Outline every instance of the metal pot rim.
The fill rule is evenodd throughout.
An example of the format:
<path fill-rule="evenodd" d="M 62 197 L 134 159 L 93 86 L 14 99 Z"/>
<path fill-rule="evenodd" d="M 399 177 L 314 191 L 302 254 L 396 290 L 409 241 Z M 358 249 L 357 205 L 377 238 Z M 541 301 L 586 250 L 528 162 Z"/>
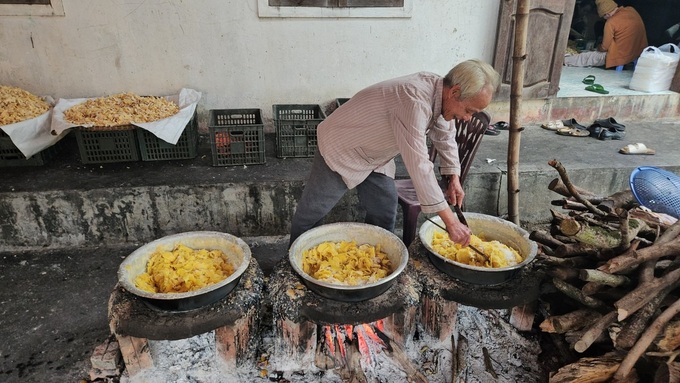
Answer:
<path fill-rule="evenodd" d="M 408 250 L 401 240 L 393 233 L 380 227 L 364 223 L 348 222 L 339 222 L 319 226 L 304 233 L 294 241 L 289 250 L 289 262 L 296 273 L 307 282 L 328 289 L 342 290 L 346 292 L 361 291 L 386 284 L 397 278 L 407 265 L 409 256 Z M 297 258 L 297 252 L 306 250 L 323 242 L 328 241 L 352 240 L 350 234 L 353 230 L 358 233 L 365 233 L 370 232 L 376 235 L 383 236 L 385 241 L 389 241 L 401 251 L 400 261 L 389 275 L 377 281 L 365 284 L 357 285 L 340 285 L 317 280 L 302 270 Z M 306 245 L 304 249 L 300 249 L 301 245 L 306 241 L 312 239 L 321 231 L 331 231 L 335 233 L 336 237 L 316 241 L 315 243 Z"/>
<path fill-rule="evenodd" d="M 167 236 L 157 239 L 140 247 L 127 256 L 118 268 L 118 275 L 119 283 L 128 291 L 140 297 L 158 300 L 179 300 L 199 296 L 221 288 L 233 282 L 240 277 L 248 267 L 252 256 L 249 246 L 241 239 L 230 234 L 221 232 L 211 231 L 194 231 L 180 233 Z M 134 275 L 130 275 L 130 266 L 142 261 L 145 266 L 152 253 L 162 246 L 172 247 L 176 244 L 184 244 L 184 241 L 198 240 L 215 241 L 216 246 L 212 246 L 219 249 L 218 243 L 229 244 L 242 251 L 240 264 L 235 269 L 234 273 L 220 282 L 207 286 L 201 289 L 188 292 L 178 293 L 153 293 L 142 290 L 136 287 L 134 283 L 134 279 L 138 274 Z"/>

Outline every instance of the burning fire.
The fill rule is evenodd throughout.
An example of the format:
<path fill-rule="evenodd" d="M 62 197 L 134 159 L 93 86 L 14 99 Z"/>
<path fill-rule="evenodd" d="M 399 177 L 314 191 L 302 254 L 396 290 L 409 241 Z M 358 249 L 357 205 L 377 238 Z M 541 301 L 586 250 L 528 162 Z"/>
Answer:
<path fill-rule="evenodd" d="M 383 320 L 379 320 L 371 323 L 365 323 L 357 325 L 325 325 L 321 327 L 324 343 L 329 354 L 337 362 L 338 360 L 347 361 L 348 357 L 348 347 L 355 345 L 361 355 L 362 362 L 366 365 L 372 365 L 373 361 L 372 355 L 391 349 L 388 338 L 384 334 L 384 327 Z"/>

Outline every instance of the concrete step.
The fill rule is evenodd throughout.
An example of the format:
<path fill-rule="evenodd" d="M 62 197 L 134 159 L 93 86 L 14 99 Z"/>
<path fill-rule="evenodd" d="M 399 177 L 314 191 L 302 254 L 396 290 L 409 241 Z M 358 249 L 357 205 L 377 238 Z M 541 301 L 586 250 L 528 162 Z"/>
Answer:
<path fill-rule="evenodd" d="M 4 167 L 0 179 L 0 251 L 17 251 L 139 244 L 174 233 L 198 230 L 216 230 L 242 237 L 279 237 L 288 235 L 290 221 L 310 168 L 311 158 L 274 158 L 274 135 L 267 135 L 266 164 L 245 166 L 212 167 L 210 150 L 203 135 L 198 158 L 191 160 L 117 163 L 111 164 L 81 164 L 78 159 L 77 144 L 69 135 L 66 151 L 45 165 L 34 167 Z M 663 167 L 680 173 L 680 152 L 676 149 L 680 120 L 664 123 L 630 122 L 617 118 L 626 128 L 626 139 L 621 141 L 602 141 L 588 137 L 565 137 L 533 125 L 527 125 L 515 142 L 521 151 L 517 168 L 519 217 L 523 226 L 547 222 L 550 218 L 551 200 L 561 198 L 547 189 L 548 183 L 559 175 L 547 162 L 555 158 L 565 166 L 573 183 L 583 188 L 605 195 L 628 188 L 628 176 L 636 166 L 647 165 Z M 503 217 L 508 211 L 508 160 L 509 132 L 504 131 L 498 136 L 485 136 L 465 184 L 467 210 Z M 355 193 L 349 193 L 328 217 L 328 222 L 361 220 L 361 210 L 357 207 Z M 626 143 L 643 142 L 658 152 L 652 156 L 619 155 L 618 149 Z M 408 177 L 402 163 L 398 160 L 397 178 Z M 579 121 L 587 126 L 591 121 Z"/>

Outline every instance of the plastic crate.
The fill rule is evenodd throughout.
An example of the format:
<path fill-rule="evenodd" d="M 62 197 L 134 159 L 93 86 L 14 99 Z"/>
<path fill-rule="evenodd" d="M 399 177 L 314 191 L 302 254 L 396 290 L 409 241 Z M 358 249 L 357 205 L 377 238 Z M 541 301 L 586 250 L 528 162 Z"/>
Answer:
<path fill-rule="evenodd" d="M 260 109 L 215 109 L 209 111 L 209 127 L 213 166 L 220 166 L 260 164 L 265 164 L 265 150 L 264 127 Z"/>
<path fill-rule="evenodd" d="M 0 130 L 0 167 L 27 166 L 40 166 L 45 164 L 58 153 L 63 145 L 63 141 L 61 140 L 49 147 L 35 154 L 29 158 L 26 158 L 20 150 L 16 146 L 8 135 L 4 131 Z"/>
<path fill-rule="evenodd" d="M 336 109 L 348 101 L 349 101 L 349 98 L 336 98 Z"/>
<path fill-rule="evenodd" d="M 136 136 L 137 128 L 133 125 L 117 126 L 115 130 L 103 130 L 100 128 L 93 129 L 89 128 L 76 128 L 75 132 L 82 163 L 103 163 L 139 161 L 140 157 Z"/>
<path fill-rule="evenodd" d="M 318 124 L 324 120 L 326 116 L 319 105 L 312 105 L 291 104 L 287 105 L 273 105 L 273 112 L 276 128 L 276 138 L 277 158 L 298 157 L 313 157 L 317 149 L 317 141 L 316 132 Z"/>
<path fill-rule="evenodd" d="M 198 126 L 195 112 L 194 115 L 183 131 L 175 145 L 169 143 L 159 138 L 152 133 L 144 129 L 137 129 L 137 138 L 142 161 L 172 160 L 181 159 L 191 159 L 196 157 L 198 153 Z"/>

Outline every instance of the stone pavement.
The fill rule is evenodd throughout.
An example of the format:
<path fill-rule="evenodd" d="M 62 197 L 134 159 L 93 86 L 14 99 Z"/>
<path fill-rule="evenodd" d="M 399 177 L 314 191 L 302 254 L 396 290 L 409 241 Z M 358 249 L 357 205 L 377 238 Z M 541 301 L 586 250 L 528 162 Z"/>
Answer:
<path fill-rule="evenodd" d="M 116 282 L 118 264 L 135 248 L 155 238 L 175 232 L 194 230 L 221 230 L 243 237 L 266 274 L 279 258 L 286 257 L 287 229 L 295 201 L 302 189 L 311 162 L 308 158 L 280 159 L 274 158 L 270 139 L 265 165 L 212 167 L 210 150 L 203 142 L 196 160 L 83 165 L 72 150 L 42 167 L 0 169 L 0 337 L 0 382 L 74 382 L 88 378 L 90 354 L 109 336 L 107 317 L 108 297 Z M 643 165 L 659 166 L 680 174 L 679 120 L 663 123 L 626 123 L 626 138 L 621 141 L 600 141 L 596 139 L 559 136 L 536 125 L 526 126 L 521 136 L 520 175 L 520 219 L 528 224 L 545 221 L 555 195 L 547 190 L 548 183 L 559 174 L 547 164 L 550 159 L 557 159 L 564 165 L 576 185 L 605 195 L 627 187 L 627 177 L 635 167 Z M 485 136 L 466 183 L 467 210 L 500 216 L 507 213 L 506 197 L 508 132 L 504 131 L 498 136 Z M 625 144 L 641 142 L 656 150 L 656 155 L 623 155 L 616 152 Z M 351 209 L 351 197 L 333 214 L 333 219 L 354 219 L 358 213 Z M 145 200 L 150 194 L 155 197 L 124 212 L 109 200 Z M 406 177 L 404 166 L 399 166 L 399 177 Z M 181 209 L 164 213 L 163 209 Z"/>

